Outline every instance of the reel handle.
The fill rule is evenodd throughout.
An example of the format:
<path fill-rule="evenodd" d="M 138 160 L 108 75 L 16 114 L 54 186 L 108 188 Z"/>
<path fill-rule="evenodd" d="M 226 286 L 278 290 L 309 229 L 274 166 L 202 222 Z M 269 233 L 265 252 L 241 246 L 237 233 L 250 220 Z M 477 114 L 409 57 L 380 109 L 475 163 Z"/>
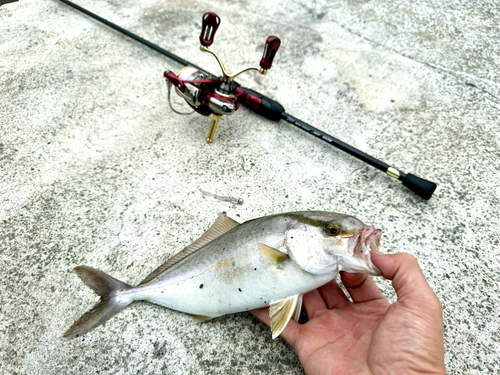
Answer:
<path fill-rule="evenodd" d="M 266 41 L 266 43 L 263 56 L 260 62 L 260 65 L 262 69 L 267 70 L 271 68 L 275 55 L 278 50 L 280 46 L 281 42 L 279 38 L 275 36 L 269 36 Z"/>
<path fill-rule="evenodd" d="M 211 12 L 208 12 L 203 15 L 202 22 L 202 30 L 200 36 L 200 43 L 205 47 L 209 47 L 213 42 L 215 34 L 220 24 L 220 20 L 219 16 L 215 13 Z"/>

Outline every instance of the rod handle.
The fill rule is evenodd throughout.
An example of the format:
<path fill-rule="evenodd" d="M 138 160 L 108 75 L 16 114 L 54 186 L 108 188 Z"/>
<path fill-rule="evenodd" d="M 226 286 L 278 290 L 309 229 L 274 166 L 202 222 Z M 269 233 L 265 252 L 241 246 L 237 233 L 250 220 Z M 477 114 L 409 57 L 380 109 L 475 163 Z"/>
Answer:
<path fill-rule="evenodd" d="M 240 103 L 262 116 L 274 121 L 278 121 L 282 118 L 282 114 L 285 110 L 281 104 L 276 101 L 253 90 L 246 88 L 240 86 L 234 82 L 235 89 L 234 93 L 239 103 Z"/>
<path fill-rule="evenodd" d="M 404 186 L 408 188 L 424 199 L 426 200 L 430 199 L 435 190 L 437 186 L 436 184 L 430 181 L 421 178 L 410 173 L 407 173 L 405 176 L 400 178 Z"/>
<path fill-rule="evenodd" d="M 278 50 L 280 46 L 281 42 L 279 38 L 275 36 L 269 36 L 266 41 L 265 47 L 264 51 L 263 56 L 260 62 L 260 65 L 262 69 L 267 70 L 271 68 L 275 55 Z"/>
<path fill-rule="evenodd" d="M 214 37 L 217 30 L 220 24 L 220 20 L 219 16 L 215 13 L 211 12 L 208 12 L 203 15 L 202 20 L 202 30 L 200 36 L 200 42 L 202 46 L 209 47 L 213 43 Z"/>

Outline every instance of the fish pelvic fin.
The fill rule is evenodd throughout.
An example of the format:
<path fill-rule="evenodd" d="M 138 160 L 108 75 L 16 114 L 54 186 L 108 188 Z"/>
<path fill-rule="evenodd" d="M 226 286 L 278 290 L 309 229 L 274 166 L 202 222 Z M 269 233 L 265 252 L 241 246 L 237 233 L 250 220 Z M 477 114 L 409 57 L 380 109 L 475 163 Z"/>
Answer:
<path fill-rule="evenodd" d="M 302 294 L 298 296 L 297 301 L 294 312 L 292 318 L 294 321 L 298 322 L 299 320 L 302 309 L 303 296 Z"/>
<path fill-rule="evenodd" d="M 132 287 L 102 272 L 87 266 L 79 266 L 74 268 L 74 272 L 79 276 L 81 280 L 97 294 L 101 297 L 100 301 L 89 311 L 81 316 L 66 332 L 62 338 L 71 339 L 83 335 L 106 321 L 126 307 L 134 300 L 119 293 L 131 289 Z"/>
<path fill-rule="evenodd" d="M 272 332 L 272 339 L 276 339 L 282 332 L 285 328 L 291 318 L 294 317 L 294 318 L 299 316 L 302 302 L 302 295 L 294 295 L 283 300 L 275 303 L 271 303 L 269 310 L 269 316 L 271 320 L 270 325 Z M 297 306 L 300 301 L 300 307 Z"/>

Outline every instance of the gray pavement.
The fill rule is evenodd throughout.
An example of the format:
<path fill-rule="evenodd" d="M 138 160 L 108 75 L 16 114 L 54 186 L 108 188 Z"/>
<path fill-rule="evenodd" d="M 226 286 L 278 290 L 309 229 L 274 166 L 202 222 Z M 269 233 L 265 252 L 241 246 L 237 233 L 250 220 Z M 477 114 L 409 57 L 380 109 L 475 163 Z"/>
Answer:
<path fill-rule="evenodd" d="M 213 10 L 223 19 L 213 46 L 231 70 L 259 63 L 266 36 L 279 35 L 283 44 L 267 77 L 247 73 L 238 81 L 281 101 L 289 113 L 394 166 L 438 183 L 433 199 L 425 202 L 388 176 L 286 124 L 267 121 L 244 108 L 221 121 L 213 144 L 205 144 L 210 119 L 195 115 L 182 117 L 169 111 L 163 70 L 179 70 L 181 66 L 56 1 L 23 0 L 0 6 L 0 372 L 7 374 L 152 374 L 303 373 L 297 357 L 282 339 L 272 341 L 269 329 L 246 312 L 195 325 L 186 315 L 144 303 L 136 303 L 93 332 L 69 342 L 60 338 L 68 327 L 95 303 L 95 296 L 72 272 L 73 267 L 84 264 L 95 267 L 133 285 L 205 231 L 221 211 L 242 222 L 259 216 L 288 211 L 317 209 L 349 213 L 384 229 L 383 252 L 408 252 L 414 254 L 444 306 L 446 362 L 450 374 L 496 374 L 500 372 L 499 244 L 500 178 L 500 7 L 496 1 L 327 1 L 257 2 L 78 0 L 79 4 L 207 69 L 218 73 L 214 58 L 198 50 L 202 13 Z M 245 199 L 240 207 L 202 195 L 198 189 Z M 378 279 L 379 287 L 391 300 L 395 298 L 389 283 Z"/>

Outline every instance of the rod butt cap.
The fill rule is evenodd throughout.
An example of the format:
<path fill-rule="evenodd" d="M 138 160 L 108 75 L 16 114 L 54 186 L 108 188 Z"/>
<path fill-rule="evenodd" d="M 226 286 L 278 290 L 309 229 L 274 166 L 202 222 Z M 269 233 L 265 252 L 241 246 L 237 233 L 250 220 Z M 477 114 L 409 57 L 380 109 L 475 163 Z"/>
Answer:
<path fill-rule="evenodd" d="M 401 178 L 403 185 L 415 192 L 419 196 L 426 200 L 430 199 L 435 190 L 437 186 L 435 183 L 426 180 L 412 174 L 408 173 L 404 178 Z"/>

